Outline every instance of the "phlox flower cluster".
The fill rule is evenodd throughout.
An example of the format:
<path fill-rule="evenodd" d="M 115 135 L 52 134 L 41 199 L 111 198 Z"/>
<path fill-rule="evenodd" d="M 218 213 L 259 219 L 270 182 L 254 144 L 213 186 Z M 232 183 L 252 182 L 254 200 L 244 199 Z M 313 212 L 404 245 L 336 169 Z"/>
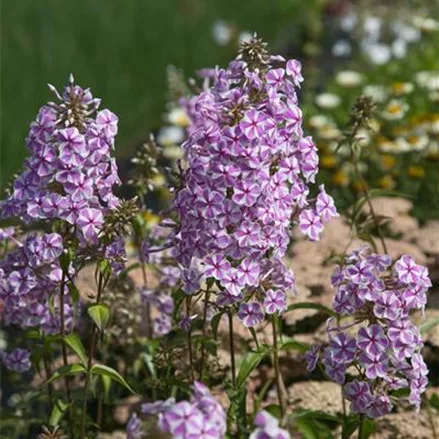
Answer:
<path fill-rule="evenodd" d="M 250 435 L 250 439 L 290 439 L 291 437 L 288 431 L 279 427 L 279 423 L 278 420 L 265 410 L 261 410 L 256 416 L 254 420 L 254 424 L 256 428 Z"/>
<path fill-rule="evenodd" d="M 30 352 L 24 349 L 17 348 L 9 353 L 4 352 L 1 354 L 1 358 L 2 362 L 7 369 L 14 372 L 22 373 L 26 372 L 31 369 Z"/>
<path fill-rule="evenodd" d="M 60 291 L 64 290 L 63 305 L 64 329 L 67 333 L 73 330 L 75 310 L 66 283 L 76 275 L 77 265 L 74 260 L 66 267 L 61 267 L 60 258 L 72 246 L 79 257 L 88 258 L 88 250 L 92 247 L 99 253 L 99 257 L 108 259 L 115 273 L 122 271 L 125 254 L 123 237 L 107 240 L 105 248 L 97 238 L 105 224 L 104 218 L 123 204 L 113 193 L 113 186 L 119 183 L 116 164 L 111 155 L 117 130 L 118 118 L 107 109 L 98 111 L 100 100 L 93 97 L 89 89 L 84 89 L 75 84 L 72 76 L 62 95 L 50 85 L 59 103 L 51 102 L 41 108 L 35 121 L 31 123 L 29 134 L 26 141 L 30 156 L 25 162 L 24 170 L 14 181 L 7 198 L 0 202 L 0 219 L 16 217 L 27 227 L 44 229 L 47 233 L 30 233 L 21 237 L 21 243 L 12 228 L 3 229 L 0 234 L 8 250 L 8 241 L 13 242 L 11 249 L 0 262 L 0 299 L 5 303 L 5 323 L 25 328 L 38 327 L 46 334 L 60 334 Z"/>
<path fill-rule="evenodd" d="M 119 200 L 113 193 L 113 186 L 120 183 L 115 160 L 111 156 L 117 131 L 118 117 L 106 109 L 99 111 L 100 99 L 93 98 L 89 89 L 84 89 L 74 84 L 73 77 L 60 95 L 54 87 L 50 86 L 55 95 L 60 102 L 46 104 L 39 110 L 36 120 L 31 123 L 29 134 L 26 141 L 30 156 L 25 163 L 24 171 L 15 179 L 9 197 L 0 203 L 0 218 L 18 217 L 26 224 L 38 221 L 63 220 L 74 228 L 76 234 L 82 243 L 97 243 L 97 237 L 103 225 L 105 212 L 119 205 Z"/>
<path fill-rule="evenodd" d="M 22 242 L 16 241 L 16 248 L 6 254 L 0 262 L 0 298 L 4 304 L 4 324 L 9 325 L 15 325 L 22 328 L 39 327 L 46 334 L 54 334 L 59 333 L 60 326 L 59 315 L 59 295 L 55 296 L 51 303 L 50 299 L 53 293 L 59 290 L 62 279 L 62 271 L 59 260 L 64 249 L 62 237 L 56 233 L 38 234 L 34 233 L 26 236 Z M 66 292 L 64 300 L 65 330 L 69 332 L 74 328 L 74 308 L 71 301 L 70 295 Z"/>
<path fill-rule="evenodd" d="M 351 407 L 354 412 L 363 413 L 372 418 L 382 416 L 391 411 L 393 404 L 392 391 L 405 388 L 409 389 L 408 401 L 419 409 L 421 401 L 421 394 L 426 390 L 428 370 L 420 352 L 423 346 L 420 330 L 410 321 L 410 313 L 415 310 L 423 310 L 427 301 L 426 293 L 431 284 L 427 268 L 416 264 L 412 256 L 404 255 L 393 264 L 390 256 L 371 253 L 367 246 L 355 251 L 346 258 L 344 265 L 337 267 L 332 277 L 332 284 L 336 291 L 333 303 L 334 310 L 340 315 L 341 323 L 337 325 L 328 322 L 329 346 L 324 349 L 322 362 L 327 375 L 334 381 L 342 385 L 347 399 L 351 401 Z M 313 370 L 317 364 L 320 348 L 315 346 L 307 353 L 308 369 Z M 353 322 L 342 326 L 346 318 L 353 318 Z M 345 330 L 349 328 L 354 328 L 355 336 Z"/>
<path fill-rule="evenodd" d="M 146 416 L 152 416 L 157 417 L 157 424 L 153 427 L 158 427 L 162 432 L 169 433 L 173 439 L 224 439 L 227 426 L 226 413 L 219 403 L 211 394 L 208 388 L 202 383 L 195 381 L 193 385 L 193 394 L 190 401 L 183 401 L 177 402 L 172 398 L 165 401 L 158 401 L 143 404 L 141 408 L 141 413 Z M 143 430 L 142 423 L 137 415 L 133 414 L 130 419 L 127 426 L 127 435 L 128 439 L 135 439 L 143 437 L 147 432 Z"/>
<path fill-rule="evenodd" d="M 285 307 L 285 291 L 294 287 L 294 276 L 281 262 L 290 241 L 290 220 L 297 221 L 302 232 L 312 240 L 318 240 L 323 228 L 324 222 L 337 215 L 332 198 L 327 195 L 322 185 L 316 198 L 310 198 L 310 185 L 314 183 L 318 168 L 317 149 L 311 138 L 304 135 L 302 127 L 302 113 L 299 107 L 296 90 L 303 80 L 300 63 L 295 60 L 286 61 L 281 57 L 269 57 L 261 40 L 254 38 L 242 46 L 240 54 L 226 69 L 205 70 L 201 73 L 206 82 L 202 92 L 185 103 L 192 123 L 188 129 L 188 139 L 183 145 L 187 167 L 181 170 L 181 185 L 176 191 L 173 206 L 178 217 L 179 226 L 174 239 L 178 261 L 189 269 L 195 261 L 201 262 L 201 274 L 206 278 L 212 278 L 219 287 L 218 305 L 229 305 L 260 294 L 258 299 L 242 306 L 241 313 L 244 323 L 251 326 L 263 318 L 264 313 L 282 312 Z"/>

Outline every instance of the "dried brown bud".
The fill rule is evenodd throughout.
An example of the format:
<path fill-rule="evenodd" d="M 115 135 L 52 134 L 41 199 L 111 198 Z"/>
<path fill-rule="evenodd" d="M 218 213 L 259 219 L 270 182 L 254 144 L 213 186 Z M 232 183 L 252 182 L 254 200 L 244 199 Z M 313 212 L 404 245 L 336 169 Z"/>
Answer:
<path fill-rule="evenodd" d="M 365 95 L 361 95 L 356 101 L 351 111 L 349 124 L 352 128 L 353 134 L 360 128 L 370 129 L 369 123 L 373 116 L 376 109 L 376 104 L 374 100 L 369 96 Z"/>
<path fill-rule="evenodd" d="M 260 71 L 266 70 L 268 66 L 270 58 L 270 55 L 267 49 L 267 43 L 260 38 L 259 39 L 256 33 L 248 40 L 243 41 L 240 45 L 239 51 L 238 58 L 246 63 L 249 69 L 253 71 L 257 69 Z"/>
<path fill-rule="evenodd" d="M 51 429 L 45 426 L 42 426 L 42 430 L 43 432 L 39 434 L 38 439 L 66 439 L 67 437 L 61 429 L 60 430 L 58 426 L 56 426 L 52 428 Z"/>

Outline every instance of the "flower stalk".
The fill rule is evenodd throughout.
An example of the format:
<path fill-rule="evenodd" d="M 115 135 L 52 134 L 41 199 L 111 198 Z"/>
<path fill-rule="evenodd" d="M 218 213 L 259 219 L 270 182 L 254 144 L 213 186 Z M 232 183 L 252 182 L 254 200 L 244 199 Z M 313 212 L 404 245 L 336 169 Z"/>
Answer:
<path fill-rule="evenodd" d="M 95 354 L 95 350 L 97 346 L 97 341 L 98 329 L 94 323 L 93 323 L 91 339 L 88 355 L 88 360 L 86 374 L 86 378 L 83 391 L 83 401 L 82 412 L 80 420 L 80 435 L 81 439 L 86 439 L 86 431 L 85 429 L 86 425 L 86 421 L 88 401 L 88 394 L 91 378 L 91 373 L 93 358 Z M 104 281 L 104 277 L 103 273 L 99 270 L 98 281 L 98 288 L 96 300 L 96 304 L 100 303 L 101 298 L 106 282 Z"/>
<path fill-rule="evenodd" d="M 194 357 L 193 352 L 192 331 L 192 324 L 190 324 L 190 325 L 187 332 L 188 346 L 189 359 L 190 365 L 190 379 L 193 384 L 195 377 Z M 191 298 L 189 295 L 186 299 L 186 308 L 187 316 L 191 316 Z"/>
<path fill-rule="evenodd" d="M 44 332 L 42 335 L 42 342 L 44 355 L 43 356 L 43 363 L 46 376 L 46 380 L 48 380 L 52 375 L 50 360 L 51 360 L 46 348 L 46 342 Z M 53 407 L 53 386 L 51 382 L 50 381 L 47 385 L 48 394 L 49 408 L 51 411 Z"/>
<path fill-rule="evenodd" d="M 285 386 L 283 380 L 280 368 L 279 357 L 278 336 L 277 319 L 274 313 L 272 316 L 273 344 L 273 364 L 275 372 L 276 383 L 277 393 L 282 418 L 285 416 L 286 412 Z"/>
<path fill-rule="evenodd" d="M 64 367 L 68 367 L 67 347 L 65 341 L 65 315 L 64 300 L 65 296 L 66 274 L 66 268 L 62 266 L 62 276 L 59 293 L 60 322 L 60 328 L 61 346 L 63 362 Z M 67 401 L 69 405 L 69 411 L 68 419 L 69 425 L 69 433 L 72 438 L 74 437 L 73 403 L 71 395 L 70 382 L 69 376 L 64 376 L 65 389 L 66 388 Z"/>
<path fill-rule="evenodd" d="M 235 353 L 234 339 L 233 320 L 233 314 L 231 309 L 228 310 L 229 332 L 229 341 L 230 351 L 231 363 L 232 385 L 233 389 L 236 390 L 236 374 Z"/>
<path fill-rule="evenodd" d="M 206 355 L 204 341 L 206 337 L 207 331 L 207 315 L 210 292 L 208 288 L 205 293 L 205 299 L 203 311 L 202 336 L 203 342 L 201 348 L 200 370 L 200 381 L 203 381 L 203 377 L 205 358 Z"/>

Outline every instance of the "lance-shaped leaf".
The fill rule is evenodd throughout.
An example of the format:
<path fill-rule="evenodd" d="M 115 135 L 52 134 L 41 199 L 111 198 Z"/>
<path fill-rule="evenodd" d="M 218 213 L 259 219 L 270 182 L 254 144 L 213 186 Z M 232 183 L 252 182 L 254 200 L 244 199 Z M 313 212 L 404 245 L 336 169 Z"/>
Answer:
<path fill-rule="evenodd" d="M 99 364 L 96 364 L 92 366 L 91 373 L 107 377 L 114 381 L 115 381 L 122 385 L 132 393 L 136 393 L 134 391 L 129 385 L 123 377 L 114 369 L 108 366 Z"/>
<path fill-rule="evenodd" d="M 71 333 L 64 337 L 64 339 L 65 343 L 72 349 L 79 358 L 84 366 L 87 366 L 88 360 L 85 349 L 78 335 L 74 333 Z"/>
<path fill-rule="evenodd" d="M 218 329 L 222 316 L 223 318 L 224 312 L 220 312 L 212 317 L 211 322 L 213 337 L 215 340 L 217 337 Z"/>
<path fill-rule="evenodd" d="M 296 350 L 302 353 L 303 353 L 307 352 L 310 346 L 307 344 L 298 341 L 293 339 L 294 338 L 287 338 L 282 341 L 284 342 L 279 342 L 279 349 L 282 350 Z"/>
<path fill-rule="evenodd" d="M 96 304 L 88 307 L 87 311 L 89 315 L 96 325 L 101 332 L 104 330 L 107 324 L 110 317 L 110 310 L 108 306 L 104 304 Z"/>
<path fill-rule="evenodd" d="M 312 302 L 299 302 L 301 303 L 296 303 L 289 305 L 286 312 L 288 312 L 292 311 L 296 309 L 314 309 L 325 313 L 333 317 L 337 317 L 337 313 L 334 312 L 334 311 L 327 307 L 321 304 Z"/>
<path fill-rule="evenodd" d="M 342 428 L 342 439 L 347 439 L 351 438 L 353 434 L 358 428 L 359 424 L 359 420 L 357 415 L 351 415 L 346 417 L 343 421 Z"/>
<path fill-rule="evenodd" d="M 53 427 L 59 424 L 60 419 L 61 419 L 69 405 L 61 400 L 62 399 L 58 399 L 55 403 L 53 407 L 49 421 L 49 426 Z"/>
<path fill-rule="evenodd" d="M 86 372 L 86 369 L 83 364 L 77 363 L 73 364 L 72 364 L 65 366 L 60 367 L 57 371 L 55 371 L 52 375 L 46 382 L 42 384 L 42 386 L 46 385 L 63 377 L 68 376 L 74 376 Z"/>
<path fill-rule="evenodd" d="M 244 385 L 247 378 L 250 374 L 259 364 L 269 351 L 269 348 L 262 347 L 258 351 L 254 351 L 247 353 L 240 366 L 236 382 L 238 389 Z"/>

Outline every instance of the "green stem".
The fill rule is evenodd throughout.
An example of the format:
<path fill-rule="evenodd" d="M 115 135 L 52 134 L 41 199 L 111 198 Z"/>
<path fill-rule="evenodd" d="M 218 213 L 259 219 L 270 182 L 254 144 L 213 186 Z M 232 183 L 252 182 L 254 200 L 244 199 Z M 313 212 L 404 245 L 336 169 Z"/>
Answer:
<path fill-rule="evenodd" d="M 369 184 L 363 176 L 359 168 L 357 157 L 356 157 L 353 146 L 359 127 L 356 127 L 353 131 L 350 137 L 351 153 L 351 157 L 355 172 L 360 182 L 363 189 L 364 195 L 371 214 L 374 221 L 377 232 L 379 238 L 385 254 L 388 254 L 388 250 L 383 236 L 381 232 L 380 225 L 375 211 L 369 194 Z"/>
<path fill-rule="evenodd" d="M 373 218 L 378 236 L 380 240 L 384 253 L 388 255 L 388 249 L 381 231 L 380 225 L 369 194 L 369 186 L 367 182 L 362 175 L 359 169 L 356 159 L 354 161 L 354 168 L 363 188 L 364 195 L 371 214 Z"/>
<path fill-rule="evenodd" d="M 343 414 L 343 418 L 346 418 L 347 414 L 346 404 L 346 400 L 345 400 L 343 392 L 343 388 L 341 386 L 341 390 L 342 406 Z"/>
<path fill-rule="evenodd" d="M 363 435 L 364 417 L 364 416 L 362 413 L 359 417 L 358 437 L 358 439 L 362 439 Z"/>
<path fill-rule="evenodd" d="M 99 397 L 98 402 L 98 406 L 97 421 L 97 425 L 100 427 L 98 428 L 102 428 L 103 410 L 103 401 L 102 397 Z"/>
<path fill-rule="evenodd" d="M 66 278 L 66 274 L 64 269 L 63 269 L 59 295 L 60 321 L 60 326 L 61 348 L 62 352 L 63 364 L 66 368 L 68 366 L 67 349 L 65 341 L 65 325 L 64 304 L 65 284 Z M 66 376 L 64 379 L 66 389 L 67 401 L 69 405 L 69 425 L 70 435 L 73 439 L 74 431 L 73 408 L 70 385 L 70 379 Z"/>
<path fill-rule="evenodd" d="M 273 360 L 275 372 L 277 393 L 282 419 L 286 412 L 285 392 L 285 388 L 282 377 L 280 369 L 279 358 L 278 346 L 277 337 L 278 339 L 277 330 L 277 320 L 274 314 L 272 316 L 273 340 Z"/>
<path fill-rule="evenodd" d="M 192 324 L 189 328 L 188 333 L 188 347 L 190 366 L 190 376 L 191 382 L 194 382 L 195 378 L 194 365 L 193 348 L 192 343 Z M 191 309 L 191 297 L 189 296 L 186 298 L 187 316 L 190 317 Z"/>
<path fill-rule="evenodd" d="M 206 290 L 205 295 L 205 300 L 203 314 L 203 318 L 202 339 L 201 353 L 200 368 L 200 381 L 203 381 L 204 361 L 205 361 L 205 346 L 204 344 L 206 336 L 207 328 L 206 322 L 207 320 L 207 315 L 209 296 L 209 290 Z"/>
<path fill-rule="evenodd" d="M 46 380 L 48 380 L 52 375 L 51 367 L 50 362 L 50 357 L 49 357 L 46 349 L 45 336 L 46 335 L 42 334 L 43 354 L 43 360 L 44 368 L 46 376 Z M 48 395 L 49 407 L 50 411 L 51 411 L 53 407 L 53 386 L 51 382 L 47 383 Z"/>
<path fill-rule="evenodd" d="M 85 432 L 86 418 L 87 412 L 88 392 L 91 379 L 91 371 L 93 358 L 95 353 L 97 334 L 98 334 L 96 325 L 93 323 L 91 340 L 88 355 L 88 359 L 86 377 L 83 394 L 83 403 L 82 412 L 80 420 L 80 435 L 81 439 L 86 439 Z M 98 284 L 98 291 L 97 293 L 96 304 L 99 304 L 101 298 L 103 287 L 103 278 L 102 273 L 99 273 Z"/>
<path fill-rule="evenodd" d="M 233 320 L 233 315 L 231 310 L 229 309 L 228 313 L 229 323 L 229 333 L 230 349 L 231 363 L 232 381 L 232 385 L 234 390 L 236 390 L 236 373 L 235 356 L 234 341 Z"/>
<path fill-rule="evenodd" d="M 147 337 L 148 339 L 152 339 L 153 335 L 153 329 L 151 315 L 151 306 L 149 302 L 145 305 L 146 309 L 145 308 L 146 316 L 146 329 Z M 146 290 L 148 283 L 147 273 L 146 271 L 145 262 L 142 254 L 140 251 L 140 264 L 142 273 L 143 281 L 143 285 Z M 141 247 L 141 241 L 142 240 L 138 239 L 138 244 L 139 250 Z"/>

